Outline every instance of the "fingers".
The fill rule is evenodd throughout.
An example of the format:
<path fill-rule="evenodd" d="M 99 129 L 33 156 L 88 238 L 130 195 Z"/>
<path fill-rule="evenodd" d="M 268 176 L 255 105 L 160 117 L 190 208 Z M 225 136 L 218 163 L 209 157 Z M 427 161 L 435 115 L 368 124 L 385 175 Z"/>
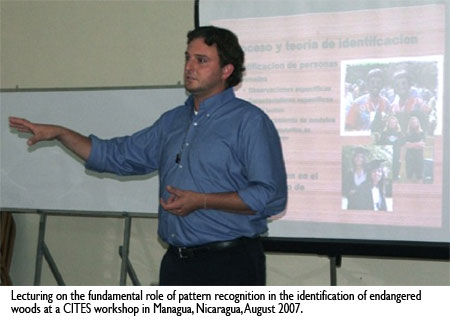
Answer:
<path fill-rule="evenodd" d="M 160 203 L 163 208 L 168 211 L 178 210 L 182 208 L 183 203 L 181 200 L 177 200 L 172 194 L 167 200 L 165 200 L 162 198 L 160 198 Z"/>
<path fill-rule="evenodd" d="M 12 116 L 8 118 L 10 119 L 9 120 L 10 124 L 19 125 L 24 125 L 30 123 L 29 121 L 23 118 L 20 118 Z"/>
<path fill-rule="evenodd" d="M 169 197 L 165 200 L 161 198 L 160 203 L 163 209 L 171 213 L 179 216 L 183 216 L 187 215 L 192 212 L 195 208 L 194 209 L 191 203 L 191 199 L 188 195 L 192 195 L 192 192 L 179 189 L 169 185 L 165 188 L 170 193 Z"/>
<path fill-rule="evenodd" d="M 27 120 L 22 118 L 14 117 L 9 117 L 9 124 L 10 128 L 16 129 L 20 132 L 29 133 L 33 133 L 33 131 L 31 127 L 33 125 Z M 37 142 L 34 136 L 27 140 L 27 145 L 30 146 L 34 145 Z"/>
<path fill-rule="evenodd" d="M 33 127 L 33 123 L 32 123 L 25 119 L 16 117 L 9 117 L 9 122 L 10 128 L 12 128 L 24 133 L 30 133 L 35 134 L 35 131 Z M 31 146 L 38 142 L 39 140 L 36 135 L 34 135 L 27 140 L 27 146 Z"/>
<path fill-rule="evenodd" d="M 174 204 L 173 204 L 177 198 L 177 197 L 173 192 L 177 191 L 176 189 L 170 186 L 167 186 L 166 189 L 171 193 L 169 197 L 168 197 L 166 201 L 164 201 L 161 197 L 161 201 L 164 205 L 163 207 L 169 208 L 170 207 L 174 207 Z"/>
<path fill-rule="evenodd" d="M 160 205 L 166 210 L 168 210 L 168 202 L 164 201 L 164 199 L 162 198 L 160 198 Z"/>
<path fill-rule="evenodd" d="M 186 214 L 183 208 L 183 204 L 181 202 L 177 202 L 174 200 L 170 200 L 170 199 L 172 196 L 166 201 L 165 202 L 163 198 L 160 198 L 160 203 L 164 210 L 173 214 L 181 216 L 186 215 Z"/>
<path fill-rule="evenodd" d="M 9 117 L 9 123 L 11 128 L 16 129 L 20 132 L 29 133 L 33 135 L 28 139 L 27 144 L 30 146 L 35 144 L 41 141 L 47 140 L 51 140 L 55 139 L 60 135 L 62 131 L 60 126 L 51 125 L 47 124 L 41 124 L 33 123 L 25 119 L 16 117 Z"/>
<path fill-rule="evenodd" d="M 17 117 L 11 116 L 9 118 L 10 123 L 19 123 L 27 120 L 25 120 L 25 119 Z"/>
<path fill-rule="evenodd" d="M 167 200 L 167 203 L 171 203 L 175 201 L 177 198 L 175 195 L 171 194 Z"/>
<path fill-rule="evenodd" d="M 30 138 L 27 141 L 27 145 L 30 146 L 31 146 L 35 144 L 40 140 L 35 137 L 37 136 L 34 136 Z"/>
<path fill-rule="evenodd" d="M 166 190 L 171 194 L 177 197 L 178 197 L 182 196 L 183 192 L 183 191 L 172 186 L 168 185 L 167 184 L 166 189 Z"/>
<path fill-rule="evenodd" d="M 9 123 L 10 127 L 16 129 L 21 132 L 31 132 L 31 123 L 25 119 L 14 117 L 9 117 Z"/>

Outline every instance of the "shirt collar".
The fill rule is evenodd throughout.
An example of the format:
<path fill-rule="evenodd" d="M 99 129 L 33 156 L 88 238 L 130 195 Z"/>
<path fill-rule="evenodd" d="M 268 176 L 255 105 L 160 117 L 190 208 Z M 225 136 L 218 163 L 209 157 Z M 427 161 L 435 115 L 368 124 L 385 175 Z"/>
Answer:
<path fill-rule="evenodd" d="M 235 98 L 234 88 L 228 88 L 220 93 L 213 96 L 205 100 L 200 104 L 199 113 L 200 115 L 204 112 L 212 113 L 219 109 L 226 103 L 231 100 Z M 184 104 L 190 108 L 191 108 L 193 114 L 194 106 L 194 100 L 192 95 L 190 95 Z"/>

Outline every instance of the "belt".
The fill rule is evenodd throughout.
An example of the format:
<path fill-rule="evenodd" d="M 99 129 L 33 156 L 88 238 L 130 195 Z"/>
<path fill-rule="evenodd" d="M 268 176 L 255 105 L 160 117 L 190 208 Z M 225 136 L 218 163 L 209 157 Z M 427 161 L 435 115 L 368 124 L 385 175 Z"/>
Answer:
<path fill-rule="evenodd" d="M 242 237 L 235 239 L 226 241 L 209 243 L 203 245 L 192 247 L 178 247 L 170 245 L 169 247 L 169 251 L 175 254 L 182 259 L 188 259 L 196 257 L 210 253 L 226 249 L 247 243 L 250 241 L 254 241 L 259 239 L 259 237 L 253 238 Z"/>

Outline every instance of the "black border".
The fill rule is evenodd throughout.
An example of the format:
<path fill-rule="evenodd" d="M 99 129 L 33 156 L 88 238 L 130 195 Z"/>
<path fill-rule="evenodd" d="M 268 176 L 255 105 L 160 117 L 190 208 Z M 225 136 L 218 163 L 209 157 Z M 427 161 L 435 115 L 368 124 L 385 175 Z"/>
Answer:
<path fill-rule="evenodd" d="M 263 237 L 262 239 L 265 252 L 295 253 L 300 254 L 311 254 L 322 255 L 331 257 L 348 256 L 384 257 L 418 259 L 441 260 L 446 261 L 450 260 L 450 243 L 432 242 L 389 241 L 338 239 L 319 239 L 297 238 L 271 237 Z"/>
<path fill-rule="evenodd" d="M 200 26 L 200 22 L 199 22 L 200 17 L 199 8 L 199 0 L 195 0 L 194 3 L 194 27 L 197 28 Z"/>

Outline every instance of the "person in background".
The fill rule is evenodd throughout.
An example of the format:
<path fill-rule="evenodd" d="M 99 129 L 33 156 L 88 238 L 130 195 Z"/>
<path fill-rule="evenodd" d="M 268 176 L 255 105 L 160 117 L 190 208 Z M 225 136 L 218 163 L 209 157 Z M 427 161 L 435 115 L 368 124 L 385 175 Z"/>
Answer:
<path fill-rule="evenodd" d="M 417 180 L 423 179 L 424 163 L 425 132 L 422 129 L 421 124 L 418 118 L 413 116 L 409 118 L 408 124 L 407 133 L 405 137 L 405 166 L 407 179 L 410 180 L 414 178 L 414 175 Z"/>
<path fill-rule="evenodd" d="M 381 134 L 380 138 L 376 143 L 380 145 L 391 145 L 393 150 L 393 163 L 392 167 L 393 175 L 393 180 L 398 180 L 399 178 L 401 162 L 400 160 L 401 148 L 404 143 L 404 136 L 402 132 L 397 118 L 393 114 L 387 118 L 385 128 Z"/>
<path fill-rule="evenodd" d="M 393 78 L 394 82 L 394 86 L 395 98 L 391 105 L 393 114 L 397 117 L 398 120 L 403 133 L 405 134 L 407 130 L 410 117 L 416 117 L 420 122 L 421 127 L 425 132 L 429 125 L 429 116 L 431 109 L 425 101 L 420 96 L 418 89 L 412 86 L 412 84 L 409 73 L 403 69 L 394 74 Z"/>
<path fill-rule="evenodd" d="M 353 152 L 351 168 L 343 175 L 343 183 L 342 188 L 343 194 L 347 199 L 347 208 L 351 208 L 353 203 L 355 202 L 354 198 L 357 190 L 361 184 L 365 182 L 367 178 L 367 174 L 366 170 L 368 150 L 361 147 L 356 147 Z"/>
<path fill-rule="evenodd" d="M 267 231 L 267 218 L 284 210 L 287 200 L 287 180 L 280 140 L 273 123 L 263 111 L 250 103 L 235 97 L 233 87 L 241 82 L 244 69 L 244 53 L 235 35 L 228 30 L 207 25 L 190 31 L 187 36 L 187 48 L 185 52 L 184 85 L 190 95 L 184 104 L 165 113 L 151 126 L 129 136 L 104 140 L 92 135 L 84 136 L 70 129 L 55 125 L 37 124 L 21 118 L 10 117 L 10 127 L 19 131 L 31 133 L 28 144 L 32 145 L 40 141 L 57 139 L 85 161 L 86 168 L 100 172 L 109 172 L 121 175 L 134 175 L 158 171 L 160 183 L 160 202 L 158 226 L 158 234 L 169 246 L 162 260 L 160 270 L 160 285 L 264 285 L 266 281 L 265 257 L 259 236 Z"/>
<path fill-rule="evenodd" d="M 346 117 L 345 128 L 349 131 L 369 131 L 373 134 L 379 134 L 384 127 L 384 122 L 386 117 L 390 112 L 390 105 L 388 100 L 379 94 L 384 85 L 384 78 L 383 73 L 379 68 L 368 71 L 367 82 L 368 93 L 355 99 Z"/>
<path fill-rule="evenodd" d="M 355 210 L 387 211 L 387 207 L 385 193 L 385 176 L 383 168 L 381 165 L 385 160 L 373 160 L 367 164 L 366 171 L 368 176 L 365 182 L 358 187 L 355 193 L 353 202 L 349 205 L 348 209 Z"/>

